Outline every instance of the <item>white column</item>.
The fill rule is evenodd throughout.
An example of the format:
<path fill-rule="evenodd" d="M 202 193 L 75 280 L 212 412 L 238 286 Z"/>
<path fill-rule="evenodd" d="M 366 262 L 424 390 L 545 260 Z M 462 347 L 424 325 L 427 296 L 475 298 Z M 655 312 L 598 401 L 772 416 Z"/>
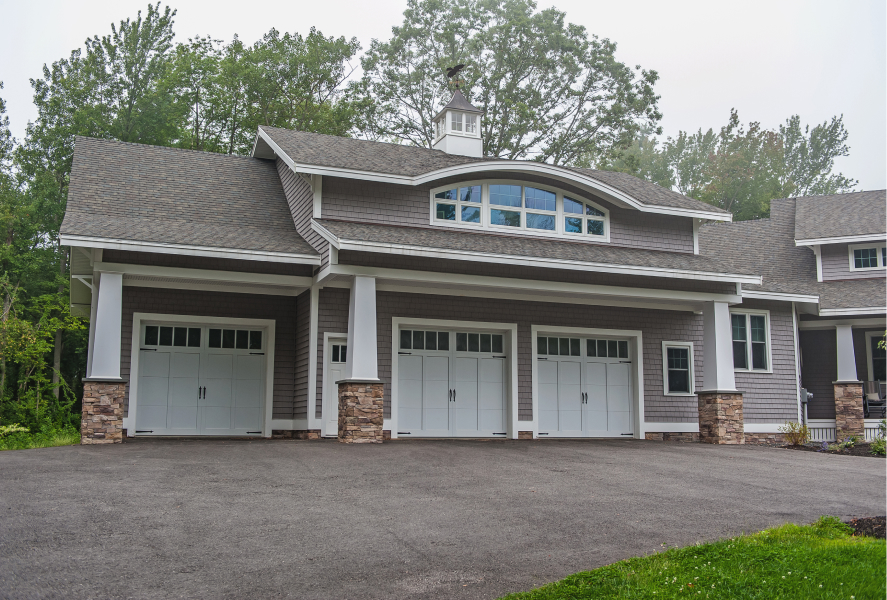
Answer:
<path fill-rule="evenodd" d="M 376 310 L 375 278 L 355 275 L 352 284 L 350 299 L 346 370 L 346 380 L 378 381 Z"/>
<path fill-rule="evenodd" d="M 121 336 L 122 318 L 122 273 L 101 272 L 95 316 L 94 333 L 92 343 L 91 379 L 107 379 L 111 380 L 120 378 Z"/>
<path fill-rule="evenodd" d="M 715 392 L 736 392 L 733 361 L 731 321 L 728 304 L 723 302 L 705 302 L 703 308 L 704 334 L 704 357 L 703 374 L 705 390 L 700 391 Z"/>
<path fill-rule="evenodd" d="M 837 359 L 837 382 L 859 382 L 858 378 L 856 364 L 851 325 L 836 325 Z"/>

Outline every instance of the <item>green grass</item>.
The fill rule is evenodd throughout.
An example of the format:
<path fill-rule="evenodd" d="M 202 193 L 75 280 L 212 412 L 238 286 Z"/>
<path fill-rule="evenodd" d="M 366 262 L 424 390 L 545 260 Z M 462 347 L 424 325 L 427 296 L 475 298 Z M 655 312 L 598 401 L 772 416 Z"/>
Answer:
<path fill-rule="evenodd" d="M 43 433 L 14 433 L 0 438 L 0 451 L 7 450 L 17 450 L 39 448 L 79 444 L 80 440 L 80 432 L 73 428 L 65 428 L 67 429 L 53 430 Z"/>
<path fill-rule="evenodd" d="M 822 517 L 818 522 L 808 526 L 786 525 L 751 535 L 667 551 L 640 558 L 633 558 L 590 571 L 581 572 L 532 591 L 504 596 L 509 600 L 544 600 L 608 598 L 653 599 L 699 598 L 732 599 L 884 599 L 887 594 L 885 587 L 885 540 L 851 536 L 849 528 L 834 517 Z"/>

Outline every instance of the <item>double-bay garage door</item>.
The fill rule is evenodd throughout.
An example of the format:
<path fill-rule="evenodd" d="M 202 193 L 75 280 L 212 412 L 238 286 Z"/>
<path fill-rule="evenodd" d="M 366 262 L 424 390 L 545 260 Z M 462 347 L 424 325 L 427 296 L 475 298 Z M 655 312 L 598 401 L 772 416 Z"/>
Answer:
<path fill-rule="evenodd" d="M 265 375 L 265 342 L 262 330 L 157 324 L 142 326 L 139 365 L 138 395 L 136 405 L 136 435 L 258 435 L 262 434 Z"/>
<path fill-rule="evenodd" d="M 632 367 L 628 340 L 538 336 L 536 341 L 539 405 L 539 435 L 547 437 L 614 437 L 627 436 L 633 434 L 632 393 Z"/>
<path fill-rule="evenodd" d="M 399 331 L 398 374 L 398 435 L 404 437 L 505 437 L 507 431 L 506 412 L 506 359 L 502 334 L 452 331 L 423 331 L 412 329 Z"/>

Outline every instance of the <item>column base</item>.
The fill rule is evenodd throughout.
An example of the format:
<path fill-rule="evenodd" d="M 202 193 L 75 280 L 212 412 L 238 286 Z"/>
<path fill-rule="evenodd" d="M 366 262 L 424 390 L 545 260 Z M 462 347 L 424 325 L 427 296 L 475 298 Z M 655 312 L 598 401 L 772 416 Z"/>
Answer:
<path fill-rule="evenodd" d="M 704 391 L 698 393 L 699 441 L 704 443 L 719 444 L 744 444 L 743 397 L 741 393 L 737 392 Z"/>
<path fill-rule="evenodd" d="M 81 444 L 102 444 L 123 443 L 123 406 L 126 389 L 126 382 L 114 381 L 84 381 L 84 392 L 82 406 L 81 435 Z"/>
<path fill-rule="evenodd" d="M 383 398 L 384 384 L 380 382 L 358 382 L 340 381 L 338 385 L 339 419 L 338 424 L 338 441 L 344 443 L 383 443 Z"/>
<path fill-rule="evenodd" d="M 857 436 L 863 439 L 865 434 L 863 396 L 863 386 L 861 382 L 835 382 L 834 386 L 836 429 L 836 436 L 839 441 L 851 436 Z"/>

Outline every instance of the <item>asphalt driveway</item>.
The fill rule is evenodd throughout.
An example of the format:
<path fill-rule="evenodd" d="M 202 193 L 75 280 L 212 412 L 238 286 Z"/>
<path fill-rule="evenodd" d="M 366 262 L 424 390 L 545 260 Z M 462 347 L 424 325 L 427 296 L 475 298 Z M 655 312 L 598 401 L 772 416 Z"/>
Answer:
<path fill-rule="evenodd" d="M 811 522 L 824 513 L 846 517 L 885 514 L 885 461 L 870 458 L 831 456 L 751 446 L 733 447 L 636 441 L 403 441 L 374 446 L 345 446 L 332 441 L 139 441 L 122 445 L 70 447 L 0 453 L 0 598 L 494 598 L 511 591 L 529 589 L 574 572 L 661 549 L 660 544 L 685 545 L 788 522 Z"/>

